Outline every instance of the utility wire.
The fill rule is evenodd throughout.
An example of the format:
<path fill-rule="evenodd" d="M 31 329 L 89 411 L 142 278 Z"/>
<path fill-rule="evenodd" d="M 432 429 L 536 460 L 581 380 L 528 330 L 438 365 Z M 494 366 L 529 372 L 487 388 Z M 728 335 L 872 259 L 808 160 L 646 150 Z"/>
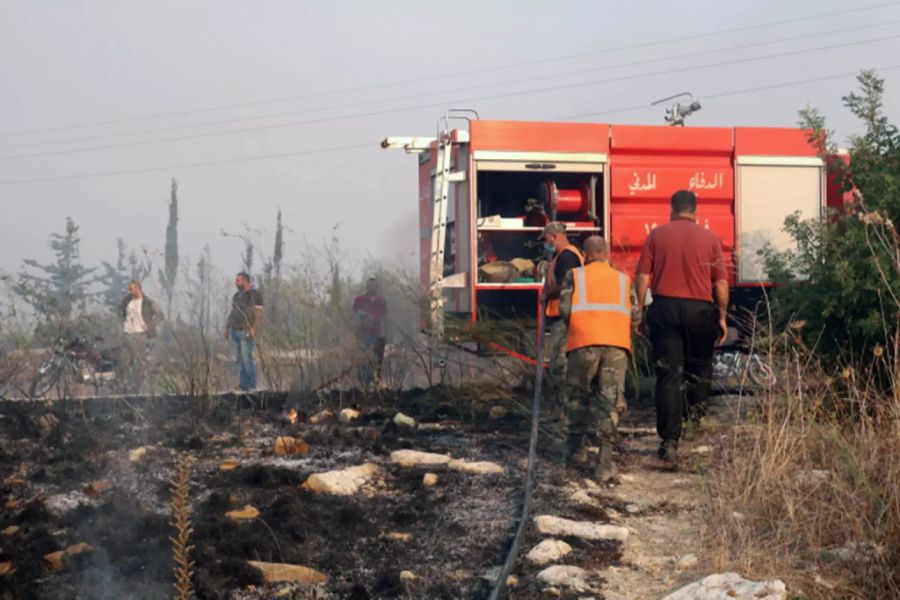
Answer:
<path fill-rule="evenodd" d="M 249 107 L 329 96 L 353 92 L 357 92 L 383 88 L 493 72 L 500 70 L 564 61 L 668 44 L 678 43 L 796 23 L 814 21 L 847 14 L 857 14 L 868 11 L 898 5 L 900 1 L 873 4 L 757 24 L 639 43 L 587 52 L 569 54 L 528 61 L 504 64 L 435 75 L 337 89 L 256 101 L 220 105 L 201 108 L 159 113 L 130 117 L 43 128 L 35 128 L 0 132 L 0 137 L 52 132 L 179 116 Z"/>
<path fill-rule="evenodd" d="M 21 159 L 77 153 L 125 147 L 131 147 L 206 138 L 330 122 L 441 107 L 451 104 L 457 104 L 545 93 L 609 83 L 640 79 L 696 70 L 741 64 L 809 53 L 900 39 L 900 34 L 890 36 L 823 46 L 800 50 L 790 51 L 752 57 L 670 69 L 647 73 L 594 80 L 490 95 L 410 106 L 377 110 L 360 113 L 249 127 L 139 141 L 126 142 L 63 150 L 58 150 L 26 154 L 0 156 L 0 161 L 8 161 Z"/>
<path fill-rule="evenodd" d="M 237 118 L 233 118 L 202 122 L 191 125 L 170 126 L 91 136 L 46 142 L 20 144 L 0 149 L 6 150 L 74 144 L 102 140 L 108 140 L 142 135 L 180 131 L 268 119 L 366 106 L 434 96 L 445 96 L 449 93 L 456 93 L 532 82 L 536 77 L 526 77 L 438 91 L 410 94 L 375 100 L 369 100 L 322 107 L 309 108 Z M 700 56 L 715 55 L 725 52 L 754 48 L 835 34 L 844 33 L 900 24 L 899 19 L 858 26 L 804 34 L 790 37 L 739 45 L 707 49 L 680 54 L 652 58 L 540 76 L 541 81 L 564 78 L 607 70 L 678 60 Z M 30 157 L 31 155 L 0 156 L 0 160 Z"/>
<path fill-rule="evenodd" d="M 0 185 L 28 184 L 144 173 L 199 167 L 232 164 L 315 154 L 355 150 L 364 148 L 375 149 L 375 142 L 369 142 L 342 146 L 309 149 L 292 152 L 269 154 L 220 160 L 175 164 L 165 166 L 113 171 L 11 180 L 0 180 Z M 857 76 L 857 71 L 808 79 L 708 94 L 697 95 L 701 98 L 715 98 L 747 94 L 803 85 L 811 83 Z M 640 104 L 594 112 L 555 118 L 557 121 L 648 109 L 652 106 L 645 104 Z M 876 67 L 875 70 L 880 72 L 900 69 L 900 64 L 883 67 Z"/>

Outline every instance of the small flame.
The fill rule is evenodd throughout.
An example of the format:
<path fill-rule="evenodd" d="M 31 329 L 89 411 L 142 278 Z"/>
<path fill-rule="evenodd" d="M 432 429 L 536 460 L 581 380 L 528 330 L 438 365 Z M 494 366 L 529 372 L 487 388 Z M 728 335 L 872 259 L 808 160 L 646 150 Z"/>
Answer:
<path fill-rule="evenodd" d="M 286 417 L 288 421 L 292 424 L 296 424 L 298 419 L 298 412 L 297 410 L 292 408 L 287 412 Z"/>

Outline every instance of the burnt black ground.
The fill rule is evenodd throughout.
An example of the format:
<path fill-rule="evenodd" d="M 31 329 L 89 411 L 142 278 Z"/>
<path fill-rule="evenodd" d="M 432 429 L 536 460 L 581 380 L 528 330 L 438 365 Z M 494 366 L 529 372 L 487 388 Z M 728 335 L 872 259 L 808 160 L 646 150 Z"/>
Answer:
<path fill-rule="evenodd" d="M 115 398 L 45 404 L 0 402 L 0 501 L 19 500 L 19 507 L 0 512 L 0 530 L 14 524 L 22 529 L 13 537 L 0 537 L 0 562 L 11 559 L 17 571 L 0 579 L 0 598 L 169 598 L 172 592 L 168 485 L 177 459 L 187 453 L 197 459 L 192 475 L 195 581 L 197 598 L 267 598 L 285 586 L 260 586 L 260 575 L 246 560 L 296 563 L 328 573 L 329 583 L 314 591 L 292 588 L 287 598 L 485 598 L 491 585 L 482 575 L 503 561 L 517 523 L 528 440 L 528 419 L 514 408 L 529 405 L 525 393 L 513 399 L 511 415 L 497 421 L 485 418 L 490 406 L 473 404 L 469 395 L 452 389 L 434 388 L 387 396 L 339 396 L 308 398 L 291 396 L 129 399 L 129 406 Z M 401 448 L 447 453 L 461 459 L 495 461 L 507 467 L 504 475 L 469 475 L 438 468 L 439 485 L 428 489 L 421 484 L 424 468 L 404 469 L 388 463 L 389 452 Z M 375 461 L 381 466 L 383 483 L 373 493 L 342 497 L 316 495 L 299 486 L 311 473 Z M 602 510 L 570 506 L 552 492 L 576 475 L 542 461 L 538 473 L 544 491 L 536 494 L 535 511 L 586 520 L 606 520 Z M 580 566 L 597 569 L 617 561 L 622 551 L 616 544 L 570 541 Z M 352 405 L 363 412 L 357 425 L 310 425 L 307 418 L 324 407 L 336 409 Z M 276 460 L 271 449 L 277 435 L 300 436 L 313 447 L 309 457 Z M 45 554 L 83 541 L 94 547 L 93 553 L 71 557 L 64 571 L 48 572 L 41 559 Z M 539 570 L 520 562 L 515 572 L 522 582 L 512 597 L 519 599 L 543 597 L 532 576 Z M 391 420 L 398 409 L 422 422 L 440 423 L 442 430 L 400 429 Z M 247 504 L 258 507 L 262 518 L 250 523 L 232 523 L 223 514 Z M 113 484 L 96 499 L 74 493 L 97 479 Z M 59 419 L 59 427 L 48 434 L 41 431 L 36 419 L 49 411 Z M 284 406 L 296 407 L 302 417 L 296 426 L 279 420 Z M 128 451 L 141 445 L 149 449 L 144 459 L 129 463 Z M 224 458 L 238 458 L 241 466 L 229 472 L 217 469 Z M 386 532 L 410 533 L 413 540 L 403 543 L 383 537 Z M 528 531 L 523 553 L 540 540 L 535 531 Z M 418 577 L 413 583 L 402 583 L 400 573 L 408 569 Z M 62 499 L 80 507 L 61 511 Z"/>

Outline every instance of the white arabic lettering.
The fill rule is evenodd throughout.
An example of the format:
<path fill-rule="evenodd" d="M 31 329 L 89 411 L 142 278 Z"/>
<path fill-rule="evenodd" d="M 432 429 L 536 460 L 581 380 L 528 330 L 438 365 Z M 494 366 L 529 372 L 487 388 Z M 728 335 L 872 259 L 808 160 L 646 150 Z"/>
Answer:
<path fill-rule="evenodd" d="M 639 191 L 648 191 L 656 189 L 656 173 L 646 173 L 646 183 L 642 183 L 641 178 L 637 172 L 633 172 L 634 181 L 628 186 L 629 191 L 629 195 L 634 196 Z"/>
<path fill-rule="evenodd" d="M 695 172 L 693 176 L 690 178 L 689 185 L 689 190 L 709 190 L 718 189 L 724 187 L 724 174 L 720 172 L 715 173 L 710 181 L 707 181 L 705 177 L 705 172 L 701 171 L 702 172 Z"/>

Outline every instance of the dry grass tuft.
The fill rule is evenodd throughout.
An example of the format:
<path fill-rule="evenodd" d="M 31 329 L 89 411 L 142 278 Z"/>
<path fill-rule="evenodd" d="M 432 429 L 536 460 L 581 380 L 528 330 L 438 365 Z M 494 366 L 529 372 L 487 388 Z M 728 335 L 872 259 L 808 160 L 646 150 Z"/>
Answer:
<path fill-rule="evenodd" d="M 900 431 L 900 395 L 880 392 L 871 379 L 897 370 L 876 365 L 866 381 L 844 370 L 832 378 L 812 371 L 795 353 L 789 364 L 797 376 L 789 378 L 786 388 L 766 395 L 760 403 L 758 413 L 735 426 L 725 435 L 722 454 L 711 475 L 711 501 L 705 545 L 717 570 L 733 569 L 754 577 L 779 577 L 787 581 L 796 596 L 807 598 L 900 598 Z"/>

